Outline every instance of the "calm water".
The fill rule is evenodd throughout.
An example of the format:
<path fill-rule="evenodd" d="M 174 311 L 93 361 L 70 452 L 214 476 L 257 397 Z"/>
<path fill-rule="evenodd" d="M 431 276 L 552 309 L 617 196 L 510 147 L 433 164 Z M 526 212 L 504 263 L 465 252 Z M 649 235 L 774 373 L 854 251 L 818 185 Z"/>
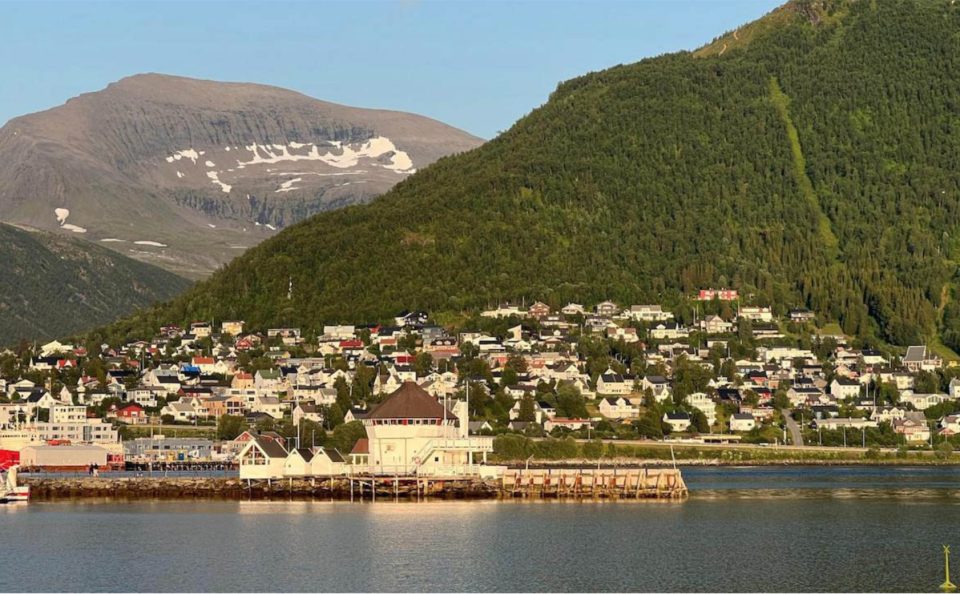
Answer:
<path fill-rule="evenodd" d="M 0 507 L 0 591 L 677 591 L 934 591 L 943 580 L 940 544 L 953 544 L 960 553 L 960 468 L 764 468 L 760 469 L 691 469 L 684 472 L 693 495 L 687 502 L 439 502 L 419 503 L 235 502 L 45 503 Z"/>

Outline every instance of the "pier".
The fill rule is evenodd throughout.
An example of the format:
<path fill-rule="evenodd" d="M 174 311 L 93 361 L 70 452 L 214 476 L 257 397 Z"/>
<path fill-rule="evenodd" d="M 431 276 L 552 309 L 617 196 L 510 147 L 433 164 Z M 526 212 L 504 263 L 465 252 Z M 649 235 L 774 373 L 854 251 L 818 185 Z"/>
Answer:
<path fill-rule="evenodd" d="M 592 497 L 622 499 L 685 499 L 689 493 L 679 469 L 611 468 L 584 469 L 580 468 L 562 469 L 508 469 L 500 480 L 501 496 L 516 497 L 588 498 Z"/>

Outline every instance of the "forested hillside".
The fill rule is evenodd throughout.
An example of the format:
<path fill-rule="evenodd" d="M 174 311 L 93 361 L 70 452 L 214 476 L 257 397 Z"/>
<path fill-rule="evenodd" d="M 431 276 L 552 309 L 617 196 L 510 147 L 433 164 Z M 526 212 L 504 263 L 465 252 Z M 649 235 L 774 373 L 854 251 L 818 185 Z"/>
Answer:
<path fill-rule="evenodd" d="M 69 237 L 59 236 L 48 232 L 0 224 L 0 347 L 12 346 L 18 340 L 48 339 L 110 322 L 135 310 L 179 294 L 191 283 L 187 280 L 154 266 L 133 260 L 101 247 Z"/>
<path fill-rule="evenodd" d="M 861 338 L 909 345 L 940 333 L 948 344 L 960 346 L 960 308 L 951 299 L 960 241 L 960 8 L 948 0 L 793 1 L 760 21 L 727 34 L 696 52 L 667 55 L 591 74 L 561 84 L 546 103 L 480 149 L 441 161 L 415 174 L 372 203 L 320 215 L 292 227 L 244 255 L 179 299 L 110 328 L 113 337 L 153 332 L 159 322 L 244 317 L 252 327 L 295 323 L 309 329 L 329 321 L 383 319 L 406 307 L 455 312 L 524 297 L 559 306 L 569 301 L 674 302 L 704 286 L 732 286 L 755 302 L 777 307 L 807 306 Z"/>

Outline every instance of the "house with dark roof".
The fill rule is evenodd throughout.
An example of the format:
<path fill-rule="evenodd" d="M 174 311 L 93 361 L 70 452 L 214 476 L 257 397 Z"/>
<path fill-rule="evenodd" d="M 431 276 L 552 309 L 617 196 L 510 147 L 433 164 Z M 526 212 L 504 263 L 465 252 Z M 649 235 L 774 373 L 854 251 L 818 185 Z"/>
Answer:
<path fill-rule="evenodd" d="M 913 372 L 922 371 L 932 371 L 942 366 L 942 359 L 931 351 L 924 345 L 920 346 L 909 346 L 902 361 L 904 366 L 909 370 Z"/>
<path fill-rule="evenodd" d="M 292 448 L 284 461 L 284 476 L 289 477 L 304 477 L 312 475 L 311 468 L 311 462 L 315 456 L 312 449 L 308 448 Z"/>
<path fill-rule="evenodd" d="M 672 430 L 677 432 L 684 431 L 690 427 L 691 423 L 690 416 L 684 412 L 678 413 L 665 413 L 662 420 L 671 427 Z"/>
<path fill-rule="evenodd" d="M 238 456 L 240 469 L 240 478 L 244 480 L 280 478 L 284 476 L 286 460 L 288 456 L 288 452 L 279 441 L 262 436 L 256 436 L 249 441 Z"/>

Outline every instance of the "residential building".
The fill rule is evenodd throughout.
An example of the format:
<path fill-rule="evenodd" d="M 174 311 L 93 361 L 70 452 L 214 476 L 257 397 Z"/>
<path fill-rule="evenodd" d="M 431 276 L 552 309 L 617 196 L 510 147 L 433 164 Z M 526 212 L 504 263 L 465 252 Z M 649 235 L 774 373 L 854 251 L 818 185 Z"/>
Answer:
<path fill-rule="evenodd" d="M 608 418 L 615 419 L 627 419 L 639 417 L 639 408 L 623 397 L 602 398 L 599 405 L 599 410 L 602 415 Z"/>
<path fill-rule="evenodd" d="M 757 426 L 756 419 L 753 414 L 739 413 L 734 413 L 730 419 L 730 430 L 736 432 L 749 432 Z"/>
<path fill-rule="evenodd" d="M 690 427 L 691 423 L 690 416 L 686 413 L 681 412 L 679 413 L 665 413 L 662 420 L 669 425 L 674 432 L 680 432 L 685 431 Z"/>

